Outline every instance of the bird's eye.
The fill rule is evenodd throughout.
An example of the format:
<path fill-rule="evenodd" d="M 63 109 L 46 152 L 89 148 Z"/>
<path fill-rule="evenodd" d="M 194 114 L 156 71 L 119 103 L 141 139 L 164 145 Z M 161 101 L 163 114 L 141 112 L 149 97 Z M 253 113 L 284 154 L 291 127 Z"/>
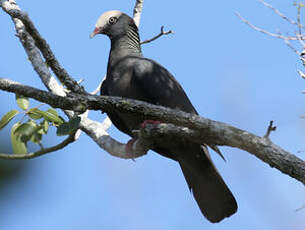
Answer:
<path fill-rule="evenodd" d="M 112 24 L 113 24 L 117 22 L 117 18 L 116 17 L 112 17 L 109 19 L 109 23 Z"/>

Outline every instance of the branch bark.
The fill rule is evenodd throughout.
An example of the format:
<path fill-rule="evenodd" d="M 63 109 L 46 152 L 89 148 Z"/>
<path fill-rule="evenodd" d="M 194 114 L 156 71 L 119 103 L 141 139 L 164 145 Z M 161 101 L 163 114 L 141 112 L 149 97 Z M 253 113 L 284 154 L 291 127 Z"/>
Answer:
<path fill-rule="evenodd" d="M 165 123 L 171 123 L 175 125 L 159 125 L 152 131 L 145 129 L 141 133 L 144 140 L 169 136 L 179 138 L 184 138 L 197 143 L 203 143 L 215 145 L 222 145 L 234 147 L 247 151 L 273 167 L 305 184 L 305 162 L 299 158 L 271 142 L 269 138 L 257 136 L 249 132 L 237 128 L 221 122 L 215 121 L 192 114 L 159 106 L 153 105 L 140 101 L 115 97 L 75 94 L 71 93 L 65 97 L 58 96 L 51 93 L 27 86 L 5 79 L 0 79 L 0 89 L 3 90 L 20 94 L 24 96 L 33 98 L 41 102 L 46 103 L 55 108 L 60 108 L 64 110 L 72 110 L 76 112 L 81 112 L 87 110 L 100 110 L 106 112 L 119 111 L 125 113 L 145 115 L 145 119 L 160 120 Z M 147 150 L 140 145 L 140 149 L 136 151 L 138 155 L 132 155 L 127 157 L 133 158 L 144 155 Z M 115 151 L 123 154 L 118 156 L 126 158 L 125 146 L 119 145 Z M 101 147 L 111 152 L 114 149 L 107 144 L 99 142 Z M 89 123 L 84 125 L 95 129 L 95 125 Z M 94 140 L 98 140 L 99 136 L 91 136 Z M 144 146 L 150 146 L 147 142 Z"/>

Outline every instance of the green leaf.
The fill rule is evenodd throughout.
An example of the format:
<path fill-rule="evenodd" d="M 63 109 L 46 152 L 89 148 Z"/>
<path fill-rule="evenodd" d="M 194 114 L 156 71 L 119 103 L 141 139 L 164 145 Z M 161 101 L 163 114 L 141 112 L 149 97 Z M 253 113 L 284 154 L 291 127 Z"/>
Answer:
<path fill-rule="evenodd" d="M 38 133 L 34 133 L 31 137 L 31 139 L 30 139 L 33 143 L 38 144 L 41 142 L 42 138 L 42 134 L 41 134 L 37 132 Z"/>
<path fill-rule="evenodd" d="M 28 98 L 21 95 L 16 94 L 16 100 L 17 104 L 21 109 L 26 110 L 28 109 L 29 105 L 29 100 Z"/>
<path fill-rule="evenodd" d="M 26 123 L 21 124 L 15 131 L 14 134 L 18 137 L 20 137 L 21 141 L 25 142 L 25 143 L 29 141 L 31 139 L 32 135 L 38 131 L 39 127 L 34 121 L 31 120 Z"/>
<path fill-rule="evenodd" d="M 49 122 L 45 120 L 44 121 L 40 123 L 41 130 L 40 128 L 38 132 L 38 133 L 43 134 L 47 134 L 49 127 Z"/>
<path fill-rule="evenodd" d="M 14 154 L 26 154 L 27 152 L 27 148 L 26 143 L 22 142 L 20 138 L 15 134 L 15 130 L 22 124 L 19 122 L 15 124 L 14 124 L 11 130 L 11 140 Z"/>
<path fill-rule="evenodd" d="M 58 116 L 57 111 L 53 109 L 48 109 L 47 111 L 43 111 L 39 110 L 35 111 L 37 113 L 43 116 L 45 120 L 50 121 L 48 122 L 52 122 L 56 124 L 60 124 L 64 123 L 64 120 Z"/>
<path fill-rule="evenodd" d="M 56 135 L 57 134 L 59 136 L 63 136 L 68 135 L 72 133 L 78 129 L 81 119 L 80 117 L 74 117 L 76 118 L 72 118 L 69 122 L 66 122 L 60 125 L 57 129 Z"/>
<path fill-rule="evenodd" d="M 58 116 L 58 113 L 55 109 L 51 108 L 46 111 L 56 116 Z"/>
<path fill-rule="evenodd" d="M 45 133 L 47 133 L 49 128 L 49 124 L 46 120 L 42 122 L 44 123 L 41 125 L 43 125 L 43 129 Z"/>
<path fill-rule="evenodd" d="M 19 112 L 20 111 L 14 110 L 8 112 L 1 118 L 0 123 L 0 130 L 6 126 Z"/>
<path fill-rule="evenodd" d="M 41 113 L 40 113 L 36 111 L 40 111 L 40 110 L 36 108 L 34 108 L 30 109 L 27 113 L 29 116 L 29 117 L 35 120 L 41 119 L 43 117 Z"/>

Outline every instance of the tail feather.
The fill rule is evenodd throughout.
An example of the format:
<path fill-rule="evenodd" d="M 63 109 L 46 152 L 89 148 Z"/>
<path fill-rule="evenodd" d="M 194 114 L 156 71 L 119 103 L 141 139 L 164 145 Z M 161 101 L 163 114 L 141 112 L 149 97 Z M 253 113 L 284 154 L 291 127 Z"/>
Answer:
<path fill-rule="evenodd" d="M 196 201 L 203 215 L 210 221 L 214 223 L 218 222 L 225 218 L 230 216 L 237 211 L 237 204 L 235 199 L 233 195 L 227 186 L 211 161 L 205 154 L 202 158 L 202 149 L 201 151 L 201 159 L 199 160 L 192 154 L 188 155 L 188 157 L 179 158 L 178 160 L 188 185 L 193 194 Z M 195 157 L 189 157 L 190 155 Z"/>

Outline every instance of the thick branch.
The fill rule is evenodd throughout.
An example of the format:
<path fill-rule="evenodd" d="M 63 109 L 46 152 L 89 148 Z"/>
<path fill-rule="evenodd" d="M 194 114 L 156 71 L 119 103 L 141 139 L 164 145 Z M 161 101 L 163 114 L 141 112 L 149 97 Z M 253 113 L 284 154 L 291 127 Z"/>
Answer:
<path fill-rule="evenodd" d="M 132 145 L 133 149 L 132 153 L 128 153 L 126 150 L 126 144 L 121 143 L 114 140 L 105 130 L 106 130 L 110 127 L 111 123 L 110 118 L 109 120 L 108 116 L 102 124 L 92 121 L 89 119 L 84 120 L 81 124 L 81 129 L 86 133 L 103 149 L 113 156 L 125 159 L 131 159 L 136 158 L 142 156 L 146 154 L 148 150 L 147 145 L 143 143 L 144 140 L 137 144 L 138 145 Z"/>
<path fill-rule="evenodd" d="M 55 79 L 51 74 L 41 55 L 40 50 L 37 48 L 34 40 L 31 36 L 26 30 L 24 25 L 21 20 L 13 17 L 13 21 L 15 25 L 17 34 L 23 46 L 34 69 L 37 73 L 48 90 L 57 95 L 66 96 L 64 89 Z M 94 121 L 87 119 L 88 112 L 81 115 L 82 119 L 81 124 L 81 130 L 85 132 L 90 136 L 98 136 L 99 138 L 95 140 L 97 144 L 101 146 L 106 145 L 106 140 L 108 141 L 107 146 L 112 146 L 114 149 L 117 146 L 121 146 L 122 144 L 114 139 L 108 137 L 108 133 L 106 132 L 110 125 L 107 119 L 102 123 Z M 16 9 L 16 10 L 20 11 L 18 6 L 14 0 L 7 1 L 0 1 L 0 5 L 3 9 L 10 10 Z M 88 122 L 97 129 L 91 129 L 83 124 Z M 67 110 L 63 112 L 65 112 L 69 117 L 73 117 L 73 112 Z M 79 129 L 76 135 L 76 140 L 82 132 Z M 121 157 L 123 152 L 119 152 L 117 157 Z M 108 128 L 104 129 L 106 121 Z M 115 151 L 110 154 L 115 155 Z M 44 47 L 44 49 L 48 49 L 48 47 Z M 107 148 L 103 148 L 107 151 Z M 131 156 L 128 158 L 132 158 Z"/>
<path fill-rule="evenodd" d="M 198 124 L 197 128 L 192 127 L 193 129 L 175 126 L 171 124 L 161 124 L 157 126 L 148 126 L 140 132 L 140 135 L 146 138 L 157 138 L 174 137 L 178 139 L 184 139 L 201 144 L 202 142 L 209 143 L 234 147 L 244 150 L 254 155 L 269 165 L 278 169 L 282 172 L 296 179 L 305 184 L 305 162 L 294 155 L 282 149 L 278 146 L 272 143 L 268 138 L 260 137 L 248 132 L 231 126 L 221 122 L 213 121 L 202 117 L 200 118 L 195 118 L 197 124 Z M 193 124 L 188 126 L 193 126 Z"/>
<path fill-rule="evenodd" d="M 135 100 L 112 97 L 89 95 L 80 95 L 70 94 L 66 97 L 62 97 L 30 87 L 23 86 L 15 82 L 12 82 L 6 79 L 0 79 L 0 89 L 7 91 L 14 92 L 49 104 L 53 107 L 67 110 L 82 111 L 87 109 L 98 110 L 108 112 L 119 111 L 125 113 L 145 115 L 145 119 L 149 119 L 160 120 L 166 123 L 172 123 L 176 126 L 183 126 L 181 127 L 172 127 L 166 131 L 168 135 L 175 135 L 181 138 L 189 139 L 194 142 L 229 146 L 239 148 L 249 152 L 270 165 L 278 169 L 282 172 L 300 181 L 305 185 L 305 162 L 299 158 L 275 145 L 271 141 L 266 138 L 257 136 L 244 130 L 239 129 L 224 123 L 211 120 L 193 114 L 189 114 L 184 112 L 150 104 Z M 158 130 L 154 130 L 154 134 L 149 134 L 152 136 L 158 134 Z M 159 133 L 165 132 L 163 127 Z"/>

